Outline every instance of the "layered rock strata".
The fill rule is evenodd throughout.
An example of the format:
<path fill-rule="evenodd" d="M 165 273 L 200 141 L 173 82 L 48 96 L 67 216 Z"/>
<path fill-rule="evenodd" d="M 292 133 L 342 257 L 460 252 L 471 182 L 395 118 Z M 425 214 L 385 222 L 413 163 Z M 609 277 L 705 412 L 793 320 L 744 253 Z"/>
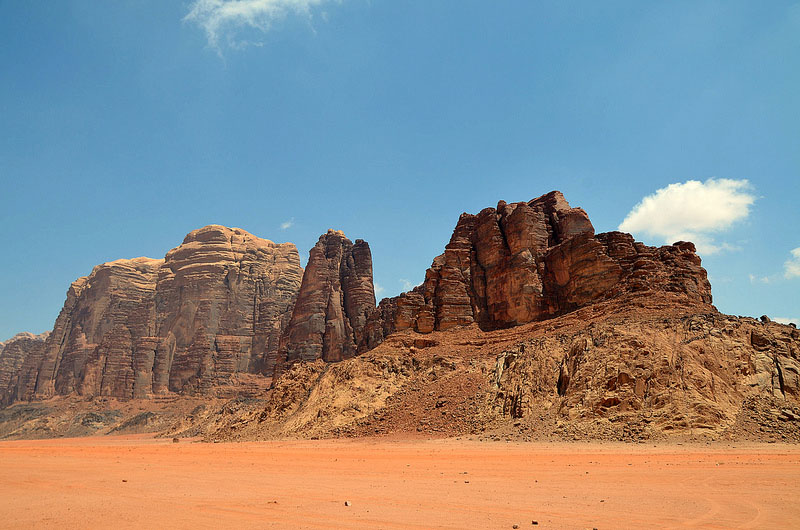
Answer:
<path fill-rule="evenodd" d="M 290 243 L 276 244 L 238 229 L 231 230 L 216 226 L 192 232 L 181 246 L 169 252 L 159 274 L 158 287 L 159 336 L 163 337 L 166 350 L 173 361 L 169 375 L 169 386 L 173 391 L 190 385 L 200 389 L 222 377 L 239 372 L 260 372 L 264 361 L 278 348 L 299 291 L 303 271 L 295 245 Z"/>
<path fill-rule="evenodd" d="M 16 382 L 6 388 L 4 401 L 50 397 L 55 394 L 105 395 L 124 398 L 141 397 L 168 392 L 209 392 L 240 372 L 260 372 L 265 358 L 279 347 L 280 338 L 289 320 L 299 288 L 302 271 L 297 250 L 293 244 L 277 244 L 254 236 L 241 229 L 212 225 L 193 231 L 162 260 L 143 258 L 115 261 L 97 266 L 88 277 L 78 279 L 70 287 L 65 304 L 42 351 L 29 355 L 21 365 Z"/>
<path fill-rule="evenodd" d="M 16 335 L 4 343 L 0 343 L 0 405 L 7 405 L 8 389 L 16 386 L 22 366 L 30 356 L 40 356 L 44 348 L 45 341 L 50 332 L 46 332 L 38 335 L 27 332 L 23 332 Z"/>
<path fill-rule="evenodd" d="M 682 242 L 658 248 L 650 247 L 635 241 L 629 234 L 613 232 L 596 235 L 588 216 L 581 208 L 572 208 L 557 190 L 527 202 L 509 203 L 502 201 L 495 208 L 487 208 L 476 215 L 462 214 L 444 253 L 436 258 L 426 274 L 423 284 L 397 297 L 385 300 L 370 314 L 365 330 L 367 346 L 374 347 L 393 331 L 411 329 L 423 333 L 476 323 L 484 330 L 505 328 L 557 316 L 593 303 L 628 294 L 655 290 L 679 293 L 692 302 L 711 304 L 711 288 L 692 243 Z"/>
<path fill-rule="evenodd" d="M 340 361 L 352 357 L 363 350 L 365 342 L 364 331 L 367 315 L 375 309 L 375 300 L 371 253 L 368 243 L 358 238 L 353 244 L 341 231 L 328 230 L 311 250 L 294 311 L 283 341 L 280 358 L 275 360 L 278 366 L 300 360 L 308 361 L 320 359 L 329 362 Z M 275 367 L 267 365 L 267 373 Z"/>
<path fill-rule="evenodd" d="M 111 262 L 96 267 L 89 276 L 74 281 L 52 332 L 42 347 L 7 360 L 9 376 L 0 381 L 0 400 L 5 403 L 71 393 L 129 398 L 172 392 L 207 394 L 235 386 L 238 373 L 273 375 L 283 364 L 301 360 L 342 361 L 374 347 L 395 331 L 410 330 L 425 333 L 476 323 L 483 330 L 501 329 L 558 316 L 599 302 L 650 293 L 671 293 L 679 303 L 710 305 L 712 296 L 706 274 L 692 244 L 683 242 L 658 248 L 649 247 L 620 232 L 597 234 L 583 209 L 570 206 L 560 192 L 555 191 L 527 202 L 498 204 L 475 215 L 463 213 L 443 254 L 434 259 L 422 285 L 397 297 L 383 300 L 376 309 L 370 248 L 362 239 L 352 243 L 342 232 L 329 230 L 310 251 L 308 267 L 304 273 L 294 244 L 278 245 L 240 230 L 213 225 L 192 232 L 162 260 L 140 258 Z"/>

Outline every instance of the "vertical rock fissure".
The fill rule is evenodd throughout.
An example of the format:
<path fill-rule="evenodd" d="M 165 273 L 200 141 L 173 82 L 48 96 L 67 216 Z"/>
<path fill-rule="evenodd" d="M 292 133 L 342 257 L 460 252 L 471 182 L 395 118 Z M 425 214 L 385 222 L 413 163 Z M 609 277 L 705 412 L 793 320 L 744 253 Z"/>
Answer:
<path fill-rule="evenodd" d="M 785 386 L 783 372 L 781 368 L 777 353 L 773 354 L 773 359 L 777 374 L 779 386 L 782 395 L 785 397 Z"/>

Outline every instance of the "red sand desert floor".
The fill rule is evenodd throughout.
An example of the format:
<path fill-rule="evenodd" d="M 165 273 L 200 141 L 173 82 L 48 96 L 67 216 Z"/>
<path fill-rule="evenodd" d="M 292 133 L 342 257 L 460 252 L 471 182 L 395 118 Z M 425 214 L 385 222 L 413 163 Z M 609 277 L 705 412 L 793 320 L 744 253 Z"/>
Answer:
<path fill-rule="evenodd" d="M 394 440 L 378 439 L 212 444 L 128 436 L 0 443 L 0 526 L 7 528 L 475 528 L 641 528 L 664 527 L 739 528 L 800 528 L 800 446 L 774 444 L 680 445 L 484 443 L 454 440 Z"/>

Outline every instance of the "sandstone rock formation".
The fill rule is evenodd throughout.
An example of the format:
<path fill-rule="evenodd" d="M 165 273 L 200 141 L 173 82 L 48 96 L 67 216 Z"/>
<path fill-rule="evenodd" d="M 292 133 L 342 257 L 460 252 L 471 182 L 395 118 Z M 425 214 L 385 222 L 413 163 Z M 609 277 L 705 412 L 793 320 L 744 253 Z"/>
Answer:
<path fill-rule="evenodd" d="M 444 253 L 435 259 L 422 285 L 396 298 L 383 300 L 376 309 L 369 244 L 358 239 L 354 244 L 339 231 L 328 230 L 311 251 L 304 279 L 294 244 L 277 245 L 240 230 L 213 225 L 192 232 L 162 260 L 140 258 L 110 262 L 96 267 L 90 276 L 78 279 L 70 288 L 65 305 L 44 348 L 14 362 L 18 372 L 1 391 L 5 402 L 67 394 L 143 397 L 167 392 L 210 393 L 235 382 L 235 374 L 258 373 L 270 376 L 283 364 L 300 360 L 340 361 L 375 347 L 391 333 L 408 329 L 424 333 L 477 323 L 484 330 L 500 329 L 551 318 L 600 301 L 649 292 L 675 292 L 689 301 L 711 304 L 710 286 L 691 242 L 656 248 L 635 242 L 630 235 L 617 232 L 597 235 L 584 210 L 571 207 L 559 192 L 552 192 L 529 202 L 501 203 L 476 215 L 462 214 Z"/>
<path fill-rule="evenodd" d="M 291 320 L 286 331 L 278 364 L 300 360 L 309 361 L 320 359 L 329 362 L 339 361 L 355 356 L 365 342 L 364 335 L 367 314 L 375 309 L 375 300 L 372 271 L 372 259 L 369 246 L 365 241 L 357 239 L 354 245 L 341 231 L 328 230 L 310 251 L 308 264 L 303 275 L 303 280 Z M 267 372 L 273 367 L 268 365 Z"/>
<path fill-rule="evenodd" d="M 294 244 L 277 244 L 254 236 L 240 229 L 212 225 L 190 232 L 180 246 L 170 251 L 163 260 L 140 258 L 110 262 L 97 266 L 88 277 L 78 279 L 70 287 L 65 304 L 43 349 L 28 356 L 22 364 L 17 380 L 5 392 L 5 401 L 50 397 L 57 394 L 105 395 L 124 398 L 144 397 L 169 391 L 208 392 L 227 383 L 234 374 L 260 371 L 265 357 L 278 348 L 281 335 L 288 322 L 299 288 L 302 270 Z"/>
<path fill-rule="evenodd" d="M 723 438 L 749 437 L 800 441 L 800 333 L 794 326 L 720 314 L 711 304 L 710 286 L 692 242 L 650 248 L 619 232 L 596 234 L 584 210 L 570 207 L 558 191 L 525 203 L 501 203 L 476 215 L 462 214 L 444 253 L 433 261 L 421 286 L 375 306 L 370 248 L 330 229 L 311 250 L 305 273 L 293 244 L 277 245 L 237 229 L 211 226 L 193 232 L 163 260 L 141 258 L 105 263 L 73 284 L 48 340 L 13 350 L 10 341 L 0 353 L 0 403 L 65 394 L 142 397 L 177 391 L 209 405 L 184 402 L 185 413 L 169 433 L 223 439 L 418 433 L 436 436 L 470 434 L 493 439 L 574 438 L 642 439 L 675 433 Z M 4 411 L 9 437 L 42 433 L 41 408 L 19 404 Z M 258 389 L 259 400 L 216 401 L 211 397 L 240 393 L 244 381 Z M 47 433 L 71 433 L 63 409 L 47 421 Z M 68 396 L 65 400 L 90 415 L 93 401 Z M 140 420 L 119 418 L 122 431 Z M 117 412 L 107 411 L 109 430 Z"/>
<path fill-rule="evenodd" d="M 169 378 L 169 389 L 178 390 L 190 385 L 200 388 L 236 372 L 256 372 L 261 370 L 264 359 L 279 347 L 280 338 L 289 320 L 299 290 L 302 271 L 296 247 L 290 243 L 277 245 L 238 229 L 232 230 L 213 225 L 190 233 L 182 245 L 167 254 L 165 264 L 160 270 L 157 290 L 158 336 L 163 338 L 168 354 L 173 360 Z"/>
<path fill-rule="evenodd" d="M 544 330 L 498 355 L 495 372 L 496 402 L 502 412 L 513 418 L 523 418 L 537 413 L 553 403 L 560 419 L 572 421 L 564 430 L 574 430 L 579 423 L 592 434 L 619 430 L 631 437 L 690 430 L 701 435 L 741 429 L 754 416 L 761 425 L 749 430 L 797 438 L 800 433 L 799 415 L 795 420 L 800 398 L 800 334 L 789 326 L 704 311 L 699 304 L 682 316 L 674 315 L 675 308 L 622 307 L 617 303 L 608 307 L 616 314 L 594 318 L 581 312 L 558 318 L 559 329 Z M 768 409 L 767 417 L 753 414 L 754 406 Z"/>
<path fill-rule="evenodd" d="M 664 291 L 680 293 L 687 300 L 711 304 L 711 288 L 692 243 L 682 242 L 658 248 L 635 242 L 629 234 L 614 232 L 595 235 L 593 226 L 582 208 L 571 208 L 560 192 L 554 191 L 528 202 L 510 203 L 500 202 L 496 208 L 487 208 L 476 215 L 462 214 L 444 253 L 436 258 L 426 274 L 424 283 L 401 296 L 383 301 L 369 316 L 365 332 L 368 346 L 374 347 L 393 331 L 410 329 L 423 333 L 476 323 L 484 330 L 500 329 L 557 316 L 600 301 L 644 291 Z"/>
<path fill-rule="evenodd" d="M 38 335 L 27 332 L 23 332 L 16 335 L 7 341 L 0 343 L 0 405 L 7 405 L 6 395 L 8 394 L 8 389 L 16 386 L 22 366 L 29 357 L 40 356 L 44 348 L 45 341 L 50 332 L 46 332 Z"/>

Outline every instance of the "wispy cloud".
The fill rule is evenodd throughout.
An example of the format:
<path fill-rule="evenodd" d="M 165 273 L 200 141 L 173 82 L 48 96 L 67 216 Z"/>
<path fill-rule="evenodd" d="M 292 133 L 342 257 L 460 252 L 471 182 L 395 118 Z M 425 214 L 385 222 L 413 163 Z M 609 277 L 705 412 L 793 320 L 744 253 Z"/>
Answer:
<path fill-rule="evenodd" d="M 290 14 L 298 15 L 310 18 L 313 7 L 326 3 L 337 2 L 341 0 L 196 0 L 190 5 L 189 12 L 183 19 L 196 24 L 205 32 L 209 46 L 220 52 L 222 43 L 235 47 L 240 47 L 248 43 L 237 39 L 237 34 L 248 29 L 264 32 L 269 31 L 275 22 L 283 19 Z"/>
<path fill-rule="evenodd" d="M 800 318 L 796 317 L 792 318 L 793 317 L 773 317 L 772 320 L 779 323 L 788 325 L 788 324 L 792 323 L 797 324 L 795 325 L 800 324 Z"/>
<path fill-rule="evenodd" d="M 399 281 L 404 291 L 408 291 L 412 290 L 415 286 L 410 280 L 403 278 L 402 277 Z"/>
<path fill-rule="evenodd" d="M 280 230 L 284 231 L 294 226 L 295 222 L 295 218 L 293 216 L 292 218 L 288 220 L 281 223 L 280 226 Z"/>
<path fill-rule="evenodd" d="M 760 283 L 767 284 L 771 283 L 774 279 L 773 277 L 767 276 L 758 276 L 753 274 L 749 274 L 749 279 L 751 283 Z"/>
<path fill-rule="evenodd" d="M 385 288 L 378 283 L 373 281 L 374 291 L 376 298 L 379 298 L 385 292 Z"/>
<path fill-rule="evenodd" d="M 800 247 L 793 249 L 790 253 L 790 257 L 784 264 L 784 276 L 789 279 L 800 277 Z"/>
<path fill-rule="evenodd" d="M 668 244 L 681 240 L 693 241 L 701 253 L 710 254 L 724 250 L 735 250 L 739 248 L 724 242 L 715 242 L 714 235 L 728 229 L 736 222 L 744 219 L 748 216 L 755 197 L 751 192 L 752 187 L 747 180 L 719 179 L 712 178 L 703 182 L 695 180 L 671 184 L 646 197 L 630 211 L 619 227 L 620 230 L 654 237 Z"/>

